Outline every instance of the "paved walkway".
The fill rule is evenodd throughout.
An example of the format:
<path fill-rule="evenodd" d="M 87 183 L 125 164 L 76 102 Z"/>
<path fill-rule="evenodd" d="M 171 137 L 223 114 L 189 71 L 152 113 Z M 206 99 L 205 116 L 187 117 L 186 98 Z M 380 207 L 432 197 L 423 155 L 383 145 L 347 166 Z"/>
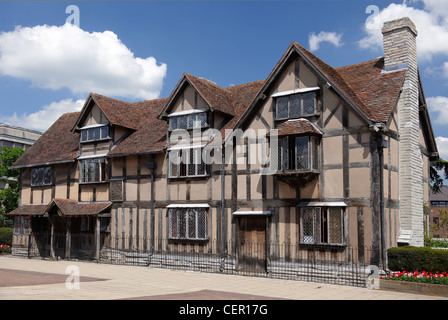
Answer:
<path fill-rule="evenodd" d="M 100 264 L 89 262 L 67 261 L 55 261 L 35 259 L 18 258 L 7 255 L 0 255 L 0 300 L 113 300 L 117 299 L 148 300 L 272 300 L 279 299 L 304 300 L 448 300 L 448 298 L 404 293 L 389 291 L 286 280 L 206 273 L 177 271 L 144 267 L 140 267 Z M 73 281 L 79 275 L 79 282 Z M 79 288 L 75 286 L 78 282 Z"/>

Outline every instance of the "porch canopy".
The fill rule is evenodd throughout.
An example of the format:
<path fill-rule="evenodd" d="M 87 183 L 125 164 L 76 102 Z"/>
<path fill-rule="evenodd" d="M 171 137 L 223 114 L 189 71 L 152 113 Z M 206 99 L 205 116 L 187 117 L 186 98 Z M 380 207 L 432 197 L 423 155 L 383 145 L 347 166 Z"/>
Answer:
<path fill-rule="evenodd" d="M 47 216 L 52 209 L 56 208 L 58 213 L 63 216 L 76 216 L 97 215 L 109 209 L 113 202 L 79 202 L 75 200 L 71 199 L 54 199 L 48 204 L 31 204 L 23 205 L 9 213 L 9 215 L 13 215 L 42 216 Z"/>
<path fill-rule="evenodd" d="M 51 234 L 50 253 L 51 257 L 55 259 L 55 233 L 58 228 L 63 228 L 66 236 L 65 245 L 65 257 L 70 259 L 71 249 L 71 229 L 72 221 L 71 217 L 75 217 L 92 216 L 96 217 L 96 221 L 94 234 L 95 238 L 95 258 L 99 260 L 100 242 L 100 224 L 99 220 L 100 214 L 111 208 L 112 202 L 80 202 L 70 199 L 53 199 L 48 205 L 42 204 L 37 205 L 33 204 L 25 205 L 21 206 L 10 213 L 10 215 L 19 216 L 46 217 L 51 224 L 50 229 Z M 62 225 L 60 221 L 64 221 Z"/>

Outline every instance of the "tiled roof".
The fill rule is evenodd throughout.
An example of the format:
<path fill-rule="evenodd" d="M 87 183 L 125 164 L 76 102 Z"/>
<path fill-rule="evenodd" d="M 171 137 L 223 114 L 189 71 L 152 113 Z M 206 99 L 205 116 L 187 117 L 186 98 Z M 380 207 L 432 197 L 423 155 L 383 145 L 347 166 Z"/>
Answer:
<path fill-rule="evenodd" d="M 208 80 L 190 75 L 185 73 L 182 77 L 170 98 L 158 99 L 134 103 L 130 103 L 111 98 L 94 93 L 89 94 L 92 99 L 101 109 L 112 124 L 130 129 L 130 135 L 112 148 L 108 155 L 114 156 L 165 151 L 166 143 L 167 122 L 158 118 L 174 96 L 174 92 L 181 88 L 180 84 L 188 80 L 206 101 L 212 109 L 228 115 L 228 121 L 221 129 L 221 136 L 225 138 L 225 130 L 238 127 L 248 118 L 252 117 L 255 110 L 251 110 L 265 89 L 267 89 L 287 55 L 295 50 L 317 73 L 322 75 L 332 86 L 339 93 L 367 120 L 386 122 L 395 105 L 404 79 L 405 71 L 382 73 L 383 59 L 381 58 L 354 65 L 337 68 L 331 67 L 299 44 L 292 42 L 290 46 L 266 80 L 259 81 L 223 88 Z M 14 165 L 19 166 L 37 165 L 52 162 L 75 160 L 78 155 L 79 141 L 79 132 L 71 130 L 79 120 L 80 113 L 70 113 L 62 116 Z M 298 132 L 308 125 L 297 123 L 293 124 L 289 123 L 280 125 L 282 132 Z"/>
<path fill-rule="evenodd" d="M 335 69 L 349 85 L 353 91 L 359 98 L 363 102 L 362 106 L 363 110 L 369 118 L 373 119 L 379 122 L 387 122 L 396 104 L 404 79 L 406 71 L 402 70 L 382 73 L 384 62 L 384 58 L 379 58 L 373 60 L 353 65 L 337 68 Z"/>
<path fill-rule="evenodd" d="M 103 202 L 85 203 L 70 199 L 54 199 L 48 204 L 35 204 L 23 205 L 9 213 L 11 215 L 22 215 L 41 216 L 49 212 L 52 208 L 56 206 L 64 216 L 96 215 L 103 212 L 109 208 L 113 204 L 110 202 Z"/>
<path fill-rule="evenodd" d="M 90 95 L 106 116 L 113 125 L 121 126 L 127 128 L 137 130 L 139 126 L 140 121 L 143 115 L 143 111 L 138 104 L 134 103 L 130 103 L 94 93 L 91 93 Z"/>
<path fill-rule="evenodd" d="M 137 130 L 124 140 L 113 148 L 108 154 L 114 156 L 127 154 L 150 153 L 164 150 L 165 146 L 167 129 L 167 122 L 157 118 L 157 116 L 168 100 L 167 98 L 151 100 L 135 103 L 133 105 L 139 108 L 142 114 Z"/>
<path fill-rule="evenodd" d="M 289 120 L 281 123 L 277 126 L 278 136 L 293 135 L 307 134 L 312 135 L 322 135 L 323 133 L 314 125 L 310 121 L 306 119 L 301 118 L 299 119 Z"/>
<path fill-rule="evenodd" d="M 79 133 L 72 132 L 71 129 L 81 113 L 76 112 L 62 115 L 25 153 L 14 163 L 14 166 L 22 166 L 37 165 L 52 162 L 52 163 L 57 162 L 72 161 L 76 159 L 78 155 L 79 141 Z"/>
<path fill-rule="evenodd" d="M 97 202 L 91 203 L 79 202 L 75 200 L 69 199 L 53 199 L 47 207 L 47 212 L 51 210 L 56 205 L 64 216 L 69 216 L 92 215 L 96 215 L 103 212 L 109 208 L 113 204 L 110 202 Z"/>
<path fill-rule="evenodd" d="M 233 103 L 235 101 L 232 99 L 231 92 L 227 88 L 223 88 L 212 82 L 206 79 L 193 76 L 189 74 L 184 74 L 190 81 L 206 101 L 212 109 L 225 113 L 229 115 L 234 115 L 236 114 Z"/>
<path fill-rule="evenodd" d="M 16 215 L 35 216 L 41 216 L 45 213 L 48 206 L 47 204 L 31 204 L 27 205 L 23 205 L 10 212 L 9 215 Z"/>

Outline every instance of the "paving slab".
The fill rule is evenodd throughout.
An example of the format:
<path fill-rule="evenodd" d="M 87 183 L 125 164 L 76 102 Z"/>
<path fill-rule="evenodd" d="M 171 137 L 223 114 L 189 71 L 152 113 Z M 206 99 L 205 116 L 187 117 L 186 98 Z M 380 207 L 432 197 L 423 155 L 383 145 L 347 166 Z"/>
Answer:
<path fill-rule="evenodd" d="M 9 279 L 0 281 L 0 300 L 238 300 L 242 301 L 271 300 L 448 300 L 448 298 L 432 296 L 346 286 L 341 286 L 289 280 L 221 274 L 181 271 L 143 267 L 104 264 L 78 261 L 60 261 L 20 258 L 7 255 L 0 255 L 0 279 L 4 277 Z M 74 281 L 78 280 L 76 287 Z"/>

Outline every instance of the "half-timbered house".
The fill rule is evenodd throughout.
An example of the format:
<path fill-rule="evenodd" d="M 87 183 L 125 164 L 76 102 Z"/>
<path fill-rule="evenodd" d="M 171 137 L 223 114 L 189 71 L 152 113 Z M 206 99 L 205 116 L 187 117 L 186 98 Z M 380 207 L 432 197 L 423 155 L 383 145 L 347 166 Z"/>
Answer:
<path fill-rule="evenodd" d="M 429 162 L 438 155 L 418 70 L 415 44 L 417 32 L 412 22 L 406 18 L 384 24 L 384 57 L 335 69 L 297 43 L 292 42 L 266 79 L 224 88 L 208 80 L 184 73 L 168 98 L 130 103 L 91 93 L 81 111 L 63 115 L 13 166 L 21 170 L 20 207 L 11 213 L 15 218 L 13 253 L 25 253 L 39 234 L 49 235 L 40 242 L 41 254 L 71 258 L 87 256 L 98 259 L 112 259 L 114 252 L 145 252 L 147 257 L 187 246 L 191 250 L 220 257 L 235 256 L 234 268 L 244 269 L 247 265 L 264 270 L 273 259 L 292 260 L 312 248 L 337 254 L 355 246 L 356 258 L 365 259 L 369 247 L 369 262 L 385 265 L 387 248 L 403 244 L 423 245 L 423 205 L 429 198 Z"/>

